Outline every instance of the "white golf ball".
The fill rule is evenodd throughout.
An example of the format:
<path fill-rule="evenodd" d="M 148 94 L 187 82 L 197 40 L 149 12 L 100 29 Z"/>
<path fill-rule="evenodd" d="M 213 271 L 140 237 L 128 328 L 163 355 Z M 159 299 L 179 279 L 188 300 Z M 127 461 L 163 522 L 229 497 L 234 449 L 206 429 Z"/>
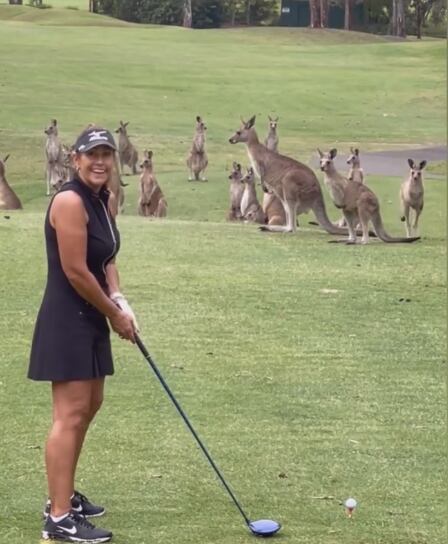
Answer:
<path fill-rule="evenodd" d="M 345 507 L 350 509 L 354 509 L 357 505 L 357 501 L 353 498 L 348 498 L 345 502 Z"/>

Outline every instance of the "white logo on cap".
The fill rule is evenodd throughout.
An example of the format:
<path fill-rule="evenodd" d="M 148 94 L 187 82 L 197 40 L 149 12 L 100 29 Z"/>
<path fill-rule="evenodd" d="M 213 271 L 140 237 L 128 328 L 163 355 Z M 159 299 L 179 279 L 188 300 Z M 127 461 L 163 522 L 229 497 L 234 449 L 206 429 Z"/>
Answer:
<path fill-rule="evenodd" d="M 102 130 L 100 131 L 93 131 L 90 133 L 89 134 L 89 142 L 101 140 L 109 141 L 108 140 L 107 136 L 103 135 L 108 131 Z"/>

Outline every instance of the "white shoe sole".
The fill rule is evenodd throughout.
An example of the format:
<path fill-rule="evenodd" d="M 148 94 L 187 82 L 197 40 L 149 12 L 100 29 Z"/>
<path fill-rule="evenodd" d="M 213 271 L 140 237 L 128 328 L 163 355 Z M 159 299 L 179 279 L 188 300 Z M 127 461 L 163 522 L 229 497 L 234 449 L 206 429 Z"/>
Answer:
<path fill-rule="evenodd" d="M 69 536 L 59 535 L 55 536 L 51 535 L 46 531 L 42 531 L 42 539 L 48 541 L 48 540 L 68 542 L 78 542 L 92 544 L 100 544 L 104 542 L 109 542 L 112 537 L 107 537 L 95 539 L 91 539 L 87 540 L 78 538 L 73 536 Z"/>

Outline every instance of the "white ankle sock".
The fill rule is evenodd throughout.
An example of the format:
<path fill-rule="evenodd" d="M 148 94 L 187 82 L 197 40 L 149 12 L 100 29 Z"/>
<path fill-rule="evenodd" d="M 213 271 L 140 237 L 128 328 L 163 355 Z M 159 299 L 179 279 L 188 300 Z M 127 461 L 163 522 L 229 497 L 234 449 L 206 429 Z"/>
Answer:
<path fill-rule="evenodd" d="M 52 515 L 50 516 L 53 522 L 58 523 L 60 522 L 67 517 L 68 517 L 69 513 L 68 512 L 60 516 L 56 517 Z"/>

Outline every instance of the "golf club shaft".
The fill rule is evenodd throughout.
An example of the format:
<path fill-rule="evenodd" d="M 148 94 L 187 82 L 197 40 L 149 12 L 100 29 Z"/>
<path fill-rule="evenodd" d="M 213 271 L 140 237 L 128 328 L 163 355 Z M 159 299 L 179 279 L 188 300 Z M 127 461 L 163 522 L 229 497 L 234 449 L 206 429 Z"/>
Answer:
<path fill-rule="evenodd" d="M 138 347 L 156 375 L 161 384 L 194 437 L 199 446 L 222 483 L 232 499 L 234 503 L 243 517 L 247 525 L 249 526 L 250 522 L 227 483 L 202 442 L 187 417 L 185 413 L 174 396 L 166 382 L 161 374 L 152 358 L 139 336 L 135 333 L 135 340 Z"/>

